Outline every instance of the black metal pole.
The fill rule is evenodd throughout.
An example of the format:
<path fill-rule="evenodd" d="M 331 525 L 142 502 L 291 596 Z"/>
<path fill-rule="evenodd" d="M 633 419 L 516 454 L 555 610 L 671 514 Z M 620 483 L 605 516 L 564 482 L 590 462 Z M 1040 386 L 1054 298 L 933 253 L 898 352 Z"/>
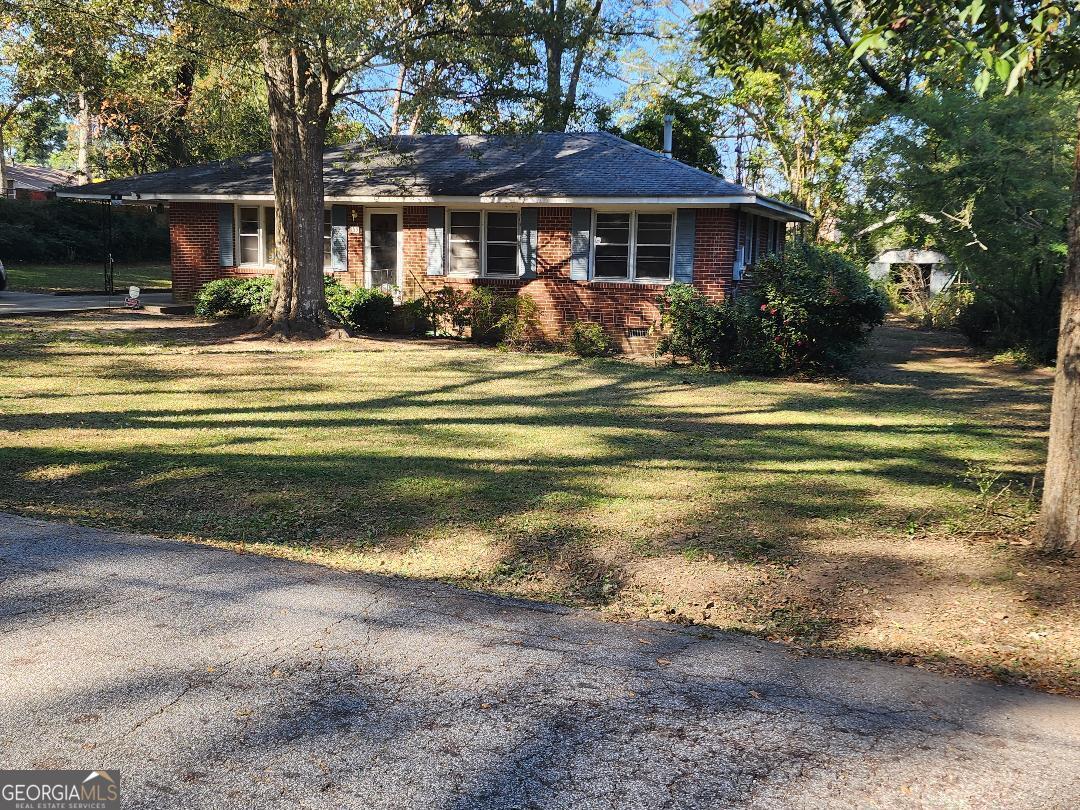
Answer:
<path fill-rule="evenodd" d="M 113 215 L 112 211 L 114 203 L 111 199 L 108 204 L 106 246 L 106 292 L 111 295 L 114 293 L 114 263 L 112 254 L 113 226 Z"/>

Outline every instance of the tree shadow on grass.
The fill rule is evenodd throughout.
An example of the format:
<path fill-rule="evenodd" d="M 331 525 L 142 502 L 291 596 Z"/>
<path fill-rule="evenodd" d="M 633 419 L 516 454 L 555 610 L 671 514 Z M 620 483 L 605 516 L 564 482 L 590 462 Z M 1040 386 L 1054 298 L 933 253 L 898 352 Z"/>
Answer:
<path fill-rule="evenodd" d="M 894 565 L 932 589 L 911 560 L 872 551 L 828 551 L 831 539 L 846 532 L 880 536 L 882 550 L 912 522 L 941 522 L 968 496 L 955 495 L 972 456 L 994 457 L 1004 471 L 1022 472 L 1044 441 L 1037 417 L 1047 398 L 1035 388 L 1008 402 L 1009 428 L 1001 430 L 1002 414 L 970 413 L 966 397 L 987 390 L 976 368 L 909 371 L 899 359 L 889 385 L 755 381 L 617 363 L 589 363 L 553 356 L 512 357 L 463 347 L 431 350 L 409 342 L 398 367 L 371 374 L 345 353 L 229 353 L 235 371 L 213 370 L 213 359 L 202 356 L 196 366 L 162 367 L 156 355 L 126 355 L 102 376 L 110 386 L 119 368 L 130 364 L 132 385 L 124 394 L 153 400 L 145 408 L 87 396 L 87 407 L 74 413 L 46 408 L 0 414 L 0 430 L 41 439 L 0 447 L 0 462 L 12 472 L 0 504 L 15 510 L 192 539 L 260 544 L 299 554 L 333 555 L 339 564 L 373 567 L 600 607 L 625 598 L 647 561 L 708 555 L 727 567 L 763 570 L 844 566 L 840 579 L 821 578 L 785 604 L 756 604 L 752 586 L 726 594 L 752 620 L 814 643 L 834 637 L 846 620 L 820 608 L 821 598 Z M 72 429 L 122 439 L 67 444 Z M 304 379 L 304 364 L 326 356 L 338 365 L 314 368 L 318 380 Z M 58 375 L 83 373 L 62 366 Z"/>

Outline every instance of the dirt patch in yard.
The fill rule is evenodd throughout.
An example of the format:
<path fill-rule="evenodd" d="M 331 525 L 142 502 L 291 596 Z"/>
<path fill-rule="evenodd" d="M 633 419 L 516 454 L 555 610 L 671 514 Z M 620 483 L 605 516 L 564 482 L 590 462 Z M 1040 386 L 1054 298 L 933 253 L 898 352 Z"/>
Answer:
<path fill-rule="evenodd" d="M 232 325 L 116 312 L 0 324 L 0 464 L 10 472 L 0 508 L 34 516 L 138 531 L 368 571 L 449 581 L 472 588 L 589 606 L 614 619 L 652 618 L 748 632 L 829 654 L 883 656 L 912 665 L 999 678 L 1080 695 L 1080 565 L 1037 555 L 1029 546 L 1045 444 L 1051 375 L 1048 369 L 1014 370 L 973 357 L 957 336 L 889 324 L 877 332 L 864 365 L 849 379 L 820 381 L 751 379 L 636 363 L 499 352 L 447 341 L 360 339 L 314 344 L 285 344 L 246 337 Z"/>

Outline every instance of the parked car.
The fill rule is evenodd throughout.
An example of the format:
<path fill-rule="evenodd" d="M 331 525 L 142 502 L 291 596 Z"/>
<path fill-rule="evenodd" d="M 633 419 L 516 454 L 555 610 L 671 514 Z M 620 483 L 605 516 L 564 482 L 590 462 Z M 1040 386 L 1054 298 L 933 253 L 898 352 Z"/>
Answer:
<path fill-rule="evenodd" d="M 0 262 L 0 291 L 6 290 L 7 284 L 7 278 L 5 269 L 2 262 Z"/>

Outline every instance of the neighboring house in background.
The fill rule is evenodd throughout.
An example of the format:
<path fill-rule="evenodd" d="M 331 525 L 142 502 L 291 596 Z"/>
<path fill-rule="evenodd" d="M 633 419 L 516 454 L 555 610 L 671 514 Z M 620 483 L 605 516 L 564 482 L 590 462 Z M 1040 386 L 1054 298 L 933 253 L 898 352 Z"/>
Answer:
<path fill-rule="evenodd" d="M 557 339 L 575 321 L 599 322 L 625 348 L 635 348 L 658 318 L 657 298 L 672 281 L 691 283 L 715 300 L 732 294 L 746 270 L 762 255 L 783 249 L 787 221 L 810 221 L 806 212 L 605 133 L 554 133 L 531 136 L 474 136 L 428 135 L 395 137 L 374 144 L 329 148 L 324 155 L 325 200 L 324 257 L 326 271 L 353 285 L 392 286 L 410 300 L 446 287 L 468 288 L 481 285 L 533 297 L 546 336 Z M 200 285 L 217 278 L 273 273 L 275 212 L 269 152 L 235 159 L 67 189 L 60 196 L 168 203 L 171 236 L 173 292 L 177 301 L 190 301 Z"/>
<path fill-rule="evenodd" d="M 40 201 L 54 197 L 56 189 L 69 186 L 76 181 L 76 173 L 50 168 L 11 163 L 4 166 L 5 185 L 4 197 L 12 199 Z"/>
<path fill-rule="evenodd" d="M 903 266 L 914 266 L 919 270 L 927 290 L 932 297 L 948 289 L 956 279 L 957 273 L 946 256 L 938 251 L 923 249 L 893 249 L 881 252 L 873 261 L 868 264 L 867 269 L 872 279 L 886 281 L 898 281 L 899 268 Z"/>

